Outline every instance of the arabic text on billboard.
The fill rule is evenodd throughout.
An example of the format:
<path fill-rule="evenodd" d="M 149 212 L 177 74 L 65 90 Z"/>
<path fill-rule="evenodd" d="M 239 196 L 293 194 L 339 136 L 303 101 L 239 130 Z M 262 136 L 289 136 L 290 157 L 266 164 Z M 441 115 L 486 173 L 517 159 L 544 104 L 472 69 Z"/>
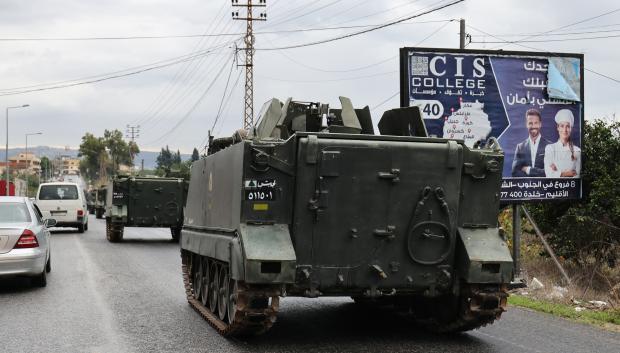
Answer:
<path fill-rule="evenodd" d="M 501 199 L 507 201 L 566 199 L 576 199 L 581 197 L 581 149 L 583 101 L 582 97 L 581 56 L 570 57 L 565 55 L 559 60 L 556 54 L 468 52 L 432 50 L 418 50 L 410 48 L 403 57 L 407 62 L 407 78 L 408 104 L 420 107 L 429 134 L 440 137 L 462 139 L 470 148 L 478 141 L 496 137 L 505 153 Z"/>

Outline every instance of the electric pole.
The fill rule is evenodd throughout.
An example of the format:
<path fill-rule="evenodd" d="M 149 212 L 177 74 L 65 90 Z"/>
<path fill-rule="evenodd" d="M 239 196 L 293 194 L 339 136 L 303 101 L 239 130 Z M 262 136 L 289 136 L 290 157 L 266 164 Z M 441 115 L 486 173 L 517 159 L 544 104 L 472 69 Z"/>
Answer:
<path fill-rule="evenodd" d="M 135 156 L 134 155 L 134 151 L 133 147 L 135 146 L 135 139 L 139 138 L 140 129 L 140 125 L 131 125 L 127 124 L 126 127 L 126 138 L 130 139 L 131 141 L 129 148 L 131 150 L 129 150 L 131 161 L 131 171 L 135 170 L 134 169 L 133 162 Z"/>
<path fill-rule="evenodd" d="M 460 19 L 460 49 L 465 49 L 466 43 L 466 36 L 467 38 L 466 30 L 465 19 Z"/>
<path fill-rule="evenodd" d="M 135 126 L 130 125 L 126 125 L 126 138 L 130 139 L 133 142 L 135 142 L 135 139 L 139 138 L 140 129 L 140 125 L 133 125 Z"/>
<path fill-rule="evenodd" d="M 239 4 L 239 0 L 232 0 L 232 7 L 246 7 L 246 17 L 239 17 L 239 11 L 233 11 L 232 14 L 233 20 L 242 20 L 246 21 L 246 34 L 244 40 L 245 48 L 240 49 L 245 51 L 245 64 L 239 66 L 245 66 L 246 70 L 245 85 L 245 103 L 243 127 L 247 132 L 253 127 L 253 64 L 254 46 L 255 38 L 253 34 L 253 21 L 267 21 L 267 16 L 265 12 L 261 13 L 258 18 L 253 18 L 253 7 L 266 7 L 266 0 L 259 0 L 259 4 L 253 4 L 251 0 L 246 0 L 246 4 Z"/>

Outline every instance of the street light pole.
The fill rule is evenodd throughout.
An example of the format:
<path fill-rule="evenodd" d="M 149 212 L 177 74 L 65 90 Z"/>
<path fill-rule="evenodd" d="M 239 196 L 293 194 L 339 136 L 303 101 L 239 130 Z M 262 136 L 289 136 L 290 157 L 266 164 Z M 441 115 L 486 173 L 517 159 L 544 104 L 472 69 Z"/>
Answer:
<path fill-rule="evenodd" d="M 8 139 L 9 135 L 8 130 L 8 123 L 9 109 L 13 109 L 29 107 L 28 103 L 23 105 L 19 106 L 6 107 L 6 147 L 5 152 L 6 174 L 6 179 L 5 196 L 9 196 L 10 185 L 10 181 L 9 177 L 10 173 L 9 169 L 8 150 Z"/>
<path fill-rule="evenodd" d="M 25 134 L 26 142 L 25 148 L 26 160 L 26 197 L 30 196 L 29 195 L 29 177 L 30 161 L 28 153 L 28 136 L 37 135 L 41 135 L 42 133 L 43 132 L 38 132 L 36 133 L 27 133 Z"/>

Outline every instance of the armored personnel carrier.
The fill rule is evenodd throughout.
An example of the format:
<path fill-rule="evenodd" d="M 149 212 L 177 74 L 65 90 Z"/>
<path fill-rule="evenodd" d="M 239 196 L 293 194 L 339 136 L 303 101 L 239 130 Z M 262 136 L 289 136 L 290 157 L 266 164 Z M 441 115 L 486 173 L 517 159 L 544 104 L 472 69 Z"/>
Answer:
<path fill-rule="evenodd" d="M 187 182 L 181 178 L 161 178 L 126 176 L 118 176 L 108 183 L 106 195 L 106 235 L 109 242 L 118 242 L 122 240 L 124 227 L 165 227 L 170 228 L 173 240 L 178 242 L 183 221 L 183 208 L 187 195 Z"/>
<path fill-rule="evenodd" d="M 106 206 L 107 190 L 107 185 L 103 185 L 94 191 L 96 192 L 95 199 L 95 203 L 94 207 L 95 215 L 97 219 L 101 219 L 105 213 Z"/>
<path fill-rule="evenodd" d="M 494 322 L 505 310 L 508 284 L 513 277 L 513 264 L 507 245 L 498 228 L 499 196 L 503 153 L 494 138 L 470 150 L 462 141 L 428 137 L 417 107 L 388 110 L 378 124 L 380 135 L 375 134 L 368 107 L 355 110 L 349 99 L 340 96 L 342 109 L 333 109 L 321 103 L 271 100 L 262 109 L 258 124 L 246 135 L 243 130 L 232 137 L 211 140 L 207 157 L 193 163 L 181 243 L 182 270 L 187 297 L 191 306 L 224 336 L 259 334 L 269 329 L 276 320 L 280 297 L 350 296 L 357 302 L 389 308 L 397 314 L 409 314 L 417 322 L 434 331 L 449 332 L 469 330 Z"/>
<path fill-rule="evenodd" d="M 86 193 L 85 194 L 87 201 L 87 209 L 89 214 L 95 214 L 95 210 L 96 196 L 97 191 L 96 189 L 92 189 Z"/>

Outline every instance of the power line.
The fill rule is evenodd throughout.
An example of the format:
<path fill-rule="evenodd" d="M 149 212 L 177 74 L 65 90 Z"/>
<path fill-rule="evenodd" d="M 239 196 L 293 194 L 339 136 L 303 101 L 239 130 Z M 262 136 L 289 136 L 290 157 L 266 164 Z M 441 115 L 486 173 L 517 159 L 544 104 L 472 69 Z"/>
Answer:
<path fill-rule="evenodd" d="M 576 32 L 554 33 L 545 34 L 544 36 L 560 36 L 573 35 L 586 34 L 607 33 L 611 33 L 620 31 L 620 29 L 615 29 L 613 30 L 588 31 Z M 504 37 L 514 37 L 534 35 L 536 33 L 521 33 L 519 34 L 497 34 L 497 36 Z M 481 35 L 473 34 L 472 37 L 486 37 L 486 35 Z"/>
<path fill-rule="evenodd" d="M 620 80 L 611 77 L 588 68 L 587 69 L 584 65 L 584 70 L 595 74 L 608 79 L 614 82 L 619 83 L 620 83 Z M 517 43 L 510 43 L 507 41 L 504 42 L 511 44 L 531 50 L 540 51 L 549 54 L 554 54 L 546 50 L 525 45 Z M 504 40 L 503 39 L 499 37 L 472 26 L 470 25 L 466 25 L 470 28 L 479 32 L 500 40 Z"/>
<path fill-rule="evenodd" d="M 183 69 L 178 71 L 169 86 L 167 91 L 157 103 L 157 107 L 142 123 L 144 124 L 149 123 L 147 130 L 152 129 L 165 119 L 166 113 L 174 111 L 177 107 L 190 98 L 195 90 L 197 90 L 202 82 L 198 76 L 198 72 L 204 67 L 207 66 L 207 76 L 213 70 L 217 68 L 219 64 L 210 65 L 205 65 L 208 61 L 205 57 L 199 60 L 188 64 Z M 216 16 L 217 19 L 214 25 L 213 29 L 217 30 L 221 24 L 225 24 L 221 29 L 226 30 L 232 27 L 232 22 L 223 22 L 227 14 L 227 4 L 224 4 L 220 16 Z M 208 38 L 203 44 L 201 39 L 197 46 L 203 46 L 214 45 L 219 42 L 219 39 Z M 188 84 L 183 88 L 179 87 L 181 82 L 185 82 Z"/>
<path fill-rule="evenodd" d="M 400 94 L 400 91 L 398 91 L 392 95 L 376 105 L 372 108 L 369 110 L 373 111 L 378 108 L 380 107 L 399 94 Z"/>
<path fill-rule="evenodd" d="M 501 41 L 472 41 L 469 43 L 484 44 L 499 44 L 508 43 L 512 44 L 519 43 L 533 43 L 554 42 L 577 41 L 583 40 L 604 39 L 612 38 L 616 38 L 620 37 L 620 35 L 610 35 L 606 36 L 583 37 L 573 38 L 552 39 L 530 40 L 525 40 L 513 41 L 515 42 L 505 40 Z"/>
<path fill-rule="evenodd" d="M 144 111 L 138 121 L 140 123 L 144 123 L 154 119 L 153 114 L 159 111 L 164 105 L 167 100 L 163 100 L 174 88 L 184 75 L 190 69 L 191 65 L 189 63 L 176 71 L 175 74 L 171 81 L 169 81 L 164 89 L 160 91 L 157 97 L 151 101 L 151 104 Z M 217 29 L 226 11 L 227 4 L 223 3 L 215 16 L 216 21 L 209 21 L 209 25 L 205 29 L 204 34 L 207 34 L 213 30 Z M 194 51 L 201 49 L 209 43 L 209 41 L 203 41 L 204 38 L 200 38 L 193 48 Z"/>
<path fill-rule="evenodd" d="M 526 40 L 535 37 L 545 35 L 549 33 L 555 32 L 561 29 L 571 27 L 575 25 L 593 20 L 616 12 L 620 11 L 620 8 L 612 10 L 611 10 L 598 15 L 594 16 L 565 25 L 537 34 L 532 34 L 534 35 L 527 36 L 519 40 L 513 41 L 507 41 L 508 43 L 512 43 L 512 44 Z M 505 39 L 501 39 L 499 40 L 503 40 Z"/>
<path fill-rule="evenodd" d="M 210 51 L 206 52 L 207 53 L 198 54 L 179 60 L 164 64 L 149 67 L 142 69 L 129 72 L 121 74 L 111 75 L 106 77 L 78 82 L 39 88 L 28 89 L 20 91 L 13 91 L 9 90 L 9 92 L 0 93 L 0 96 L 7 96 L 16 95 L 33 92 L 52 90 L 77 86 L 101 82 L 113 79 L 131 76 L 146 72 L 163 68 L 171 66 L 188 61 L 193 60 L 210 53 Z"/>
<path fill-rule="evenodd" d="M 185 114 L 177 122 L 174 126 L 154 140 L 151 141 L 147 144 L 150 145 L 162 140 L 169 136 L 180 126 L 184 123 L 200 104 L 214 85 L 217 80 L 223 72 L 228 62 L 227 60 L 224 65 L 220 69 L 217 74 L 206 88 L 201 95 Z M 232 61 L 234 56 L 232 54 L 228 59 Z"/>
<path fill-rule="evenodd" d="M 438 11 L 464 1 L 465 0 L 456 0 L 444 5 L 416 14 L 397 20 L 386 23 L 372 28 L 335 37 L 318 41 L 300 44 L 281 47 L 267 48 L 256 48 L 256 50 L 261 50 L 265 51 L 274 50 L 281 50 L 298 48 L 312 46 L 331 42 L 356 36 L 367 33 L 400 23 L 410 19 L 416 18 L 430 13 Z"/>
<path fill-rule="evenodd" d="M 259 75 L 258 76 L 263 78 L 275 81 L 285 82 L 308 83 L 313 83 L 336 82 L 349 81 L 356 80 L 370 78 L 392 74 L 400 72 L 397 70 L 395 71 L 391 71 L 373 74 L 353 77 L 345 78 L 328 79 L 308 80 L 295 80 L 281 79 L 275 78 Z"/>
<path fill-rule="evenodd" d="M 0 38 L 0 42 L 4 41 L 9 42 L 16 42 L 23 41 L 27 42 L 44 41 L 103 41 L 126 40 L 161 39 L 200 38 L 204 38 L 228 36 L 237 37 L 245 35 L 245 32 L 222 32 L 224 33 L 205 34 L 171 35 L 154 36 L 156 35 L 142 36 L 94 37 L 43 37 L 27 38 L 23 37 L 7 38 Z M 366 24 L 362 25 L 338 26 L 292 29 L 284 30 L 260 31 L 254 32 L 255 35 L 266 34 L 297 33 L 303 32 L 326 31 L 345 29 L 365 28 L 378 26 L 381 24 Z M 447 20 L 433 20 L 431 21 L 422 21 L 398 23 L 400 25 L 406 25 L 445 22 Z"/>
<path fill-rule="evenodd" d="M 229 42 L 219 46 L 209 48 L 204 50 L 154 62 L 104 74 L 95 75 L 69 80 L 60 81 L 31 85 L 0 89 L 0 96 L 5 95 L 11 95 L 43 90 L 62 88 L 91 83 L 103 81 L 115 78 L 133 75 L 140 73 L 170 66 L 189 61 L 214 53 L 216 50 L 226 46 L 233 42 Z M 40 89 L 33 89 L 39 87 L 45 87 Z"/>

